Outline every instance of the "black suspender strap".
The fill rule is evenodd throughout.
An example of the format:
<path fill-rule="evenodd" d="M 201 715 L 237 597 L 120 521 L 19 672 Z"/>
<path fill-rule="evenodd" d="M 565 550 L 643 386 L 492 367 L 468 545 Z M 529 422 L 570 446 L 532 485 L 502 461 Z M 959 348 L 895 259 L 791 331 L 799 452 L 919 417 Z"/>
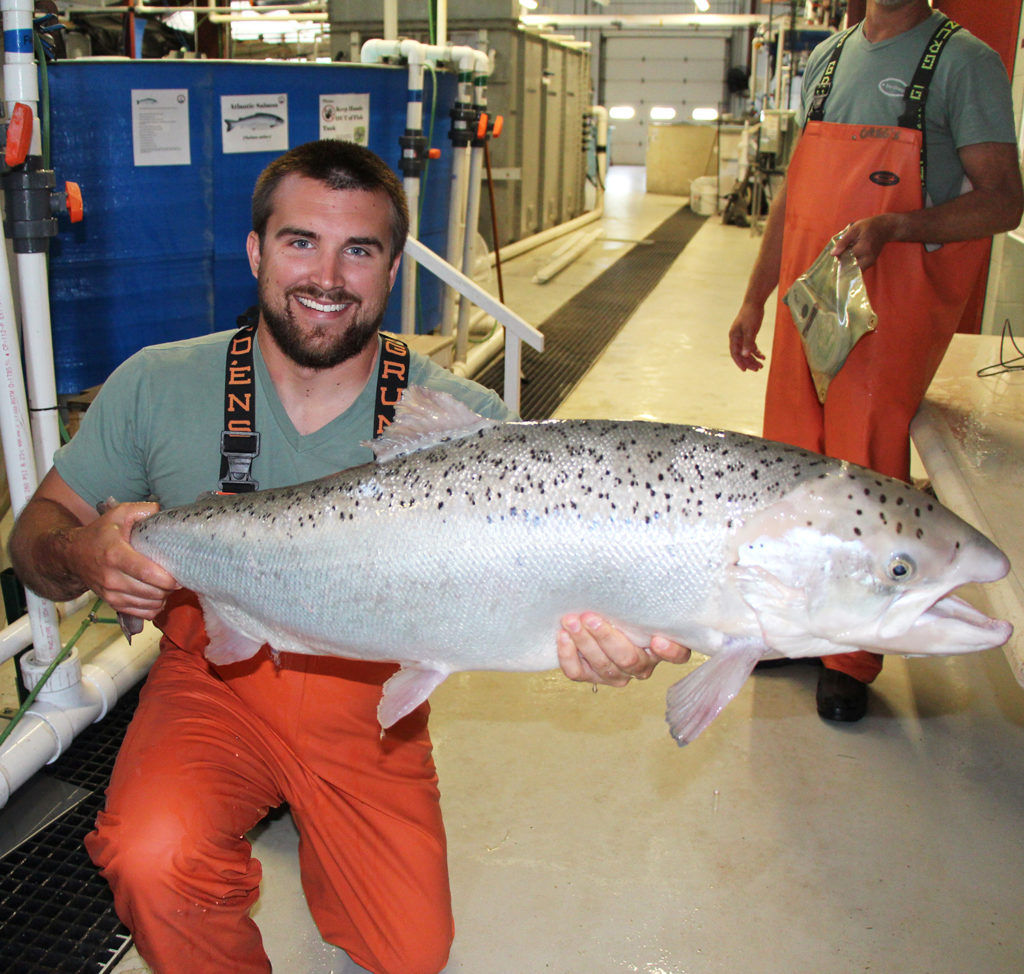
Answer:
<path fill-rule="evenodd" d="M 381 334 L 381 351 L 378 372 L 373 437 L 379 437 L 383 432 L 385 427 L 393 421 L 396 407 L 409 381 L 409 348 L 405 343 L 393 336 Z"/>
<path fill-rule="evenodd" d="M 856 28 L 856 26 L 843 32 L 833 50 L 830 58 L 812 96 L 811 107 L 808 113 L 807 121 L 824 121 L 824 110 L 825 102 L 831 91 L 835 71 L 844 45 L 846 41 Z"/>
<path fill-rule="evenodd" d="M 947 17 L 935 31 L 926 48 L 922 59 L 904 96 L 905 108 L 897 123 L 901 127 L 915 129 L 921 132 L 922 140 L 920 163 L 922 188 L 926 187 L 925 110 L 927 95 L 938 64 L 938 60 L 947 42 L 952 35 L 961 29 L 960 25 Z"/>
<path fill-rule="evenodd" d="M 251 469 L 253 461 L 260 451 L 260 435 L 255 426 L 255 383 L 254 346 L 258 316 L 257 308 L 252 308 L 237 320 L 241 327 L 229 343 L 226 357 L 224 427 L 220 435 L 221 466 L 218 490 L 224 493 L 245 493 L 258 489 L 258 482 L 252 478 Z"/>
<path fill-rule="evenodd" d="M 220 435 L 221 462 L 219 488 L 222 493 L 243 493 L 257 490 L 259 485 L 252 475 L 252 464 L 260 452 L 260 435 L 255 426 L 255 378 L 254 347 L 259 310 L 253 307 L 237 320 L 240 328 L 229 343 L 226 357 L 224 427 Z M 409 381 L 410 352 L 406 343 L 390 335 L 382 335 L 380 358 L 376 384 L 373 438 L 377 438 L 394 419 L 395 410 Z"/>

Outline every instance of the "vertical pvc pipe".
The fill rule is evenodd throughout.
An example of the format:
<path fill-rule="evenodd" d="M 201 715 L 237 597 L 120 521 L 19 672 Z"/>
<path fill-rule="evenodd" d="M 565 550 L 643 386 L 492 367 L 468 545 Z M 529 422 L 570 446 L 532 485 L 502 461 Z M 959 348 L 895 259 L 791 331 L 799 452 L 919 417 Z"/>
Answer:
<path fill-rule="evenodd" d="M 38 481 L 21 362 L 20 346 L 15 318 L 6 243 L 0 240 L 0 365 L 4 374 L 3 399 L 0 403 L 0 435 L 3 443 L 5 467 L 14 515 L 19 514 L 36 488 Z M 27 591 L 26 598 L 35 658 L 48 664 L 61 651 L 56 606 Z"/>
<path fill-rule="evenodd" d="M 398 39 L 398 0 L 384 0 L 383 7 L 383 33 L 384 39 L 393 40 Z"/>
<path fill-rule="evenodd" d="M 463 248 L 461 268 L 463 274 L 472 280 L 473 275 L 473 250 L 479 217 L 483 160 L 483 144 L 473 147 L 471 151 L 468 190 L 468 200 L 465 230 L 463 237 Z M 464 361 L 467 355 L 470 306 L 469 301 L 463 300 L 459 303 L 458 322 L 456 332 L 456 360 Z"/>
<path fill-rule="evenodd" d="M 45 416 L 38 424 L 30 419 L 10 282 L 10 269 L 5 242 L 0 255 L 0 342 L 4 376 L 4 398 L 0 408 L 0 428 L 3 436 L 4 460 L 10 492 L 11 509 L 16 516 L 28 502 L 39 482 L 40 468 L 45 469 L 60 437 L 46 435 L 34 446 L 30 429 L 41 435 L 47 426 Z M 32 31 L 33 0 L 5 0 L 0 6 L 3 16 L 4 42 L 3 84 L 8 119 L 17 101 L 28 104 L 33 116 L 31 155 L 42 155 L 42 143 L 36 111 L 39 95 Z M 32 387 L 37 394 L 35 401 L 52 401 L 54 411 L 50 417 L 56 435 L 56 386 L 53 377 L 53 353 L 48 310 L 49 298 L 46 292 L 45 255 L 39 255 L 43 260 L 42 299 L 46 304 L 45 335 L 35 337 L 29 329 L 40 326 L 34 316 L 35 306 L 30 310 L 31 322 L 23 315 L 23 328 L 26 334 L 26 357 L 36 364 L 38 371 Z M 56 606 L 29 591 L 27 597 L 36 659 L 47 664 L 55 659 L 60 647 Z M 39 348 L 44 356 L 49 348 L 49 382 L 45 380 L 46 368 L 41 364 Z M 51 451 L 47 457 L 39 457 L 39 452 Z M 33 340 L 38 337 L 42 338 L 38 345 Z"/>
<path fill-rule="evenodd" d="M 436 25 L 434 42 L 438 46 L 444 47 L 447 43 L 448 17 L 447 4 L 447 0 L 437 0 L 436 9 Z"/>
<path fill-rule="evenodd" d="M 28 397 L 38 479 L 41 480 L 52 464 L 53 456 L 60 444 L 56 387 L 47 273 L 47 253 L 15 254 L 21 299 Z"/>
<path fill-rule="evenodd" d="M 421 135 L 422 129 L 424 62 L 422 48 L 419 44 L 402 42 L 402 52 L 408 60 L 408 85 L 406 135 Z M 406 334 L 415 334 L 416 314 L 417 267 L 414 261 L 403 262 L 403 282 L 401 322 L 401 333 Z M 418 239 L 418 213 L 420 189 L 419 174 L 406 176 L 403 181 L 408 203 L 410 220 L 409 234 Z"/>

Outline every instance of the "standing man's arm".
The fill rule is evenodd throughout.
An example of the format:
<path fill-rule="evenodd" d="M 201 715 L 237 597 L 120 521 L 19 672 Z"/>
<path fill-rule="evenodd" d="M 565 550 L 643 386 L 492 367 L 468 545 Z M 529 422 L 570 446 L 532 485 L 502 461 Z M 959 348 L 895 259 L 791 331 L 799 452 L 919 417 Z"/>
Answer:
<path fill-rule="evenodd" d="M 764 355 L 756 344 L 756 337 L 762 325 L 765 304 L 779 282 L 786 211 L 786 183 L 784 182 L 777 192 L 770 208 L 758 255 L 751 273 L 741 306 L 729 332 L 730 353 L 737 366 L 744 371 L 759 371 L 763 366 Z"/>
<path fill-rule="evenodd" d="M 972 188 L 961 196 L 940 205 L 903 213 L 887 213 L 853 223 L 838 241 L 833 253 L 837 256 L 848 249 L 852 252 L 862 270 L 874 264 L 884 247 L 889 242 L 943 243 L 984 238 L 1013 229 L 1019 225 L 1024 207 L 1024 194 L 1016 146 L 1010 143 L 989 142 L 965 146 L 959 150 L 959 157 Z"/>
<path fill-rule="evenodd" d="M 179 587 L 173 576 L 129 546 L 129 539 L 133 525 L 158 510 L 158 505 L 151 503 L 121 504 L 101 516 L 52 469 L 46 476 L 16 521 L 9 543 L 11 561 L 20 581 L 40 596 L 57 601 L 70 600 L 91 589 L 117 611 L 148 619 L 157 615 L 168 595 Z"/>

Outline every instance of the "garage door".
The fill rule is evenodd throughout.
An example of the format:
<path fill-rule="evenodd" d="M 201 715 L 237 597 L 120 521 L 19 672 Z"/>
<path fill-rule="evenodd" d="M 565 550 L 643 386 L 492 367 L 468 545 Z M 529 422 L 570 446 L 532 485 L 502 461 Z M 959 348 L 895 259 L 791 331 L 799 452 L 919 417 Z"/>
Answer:
<path fill-rule="evenodd" d="M 729 37 L 721 35 L 669 34 L 662 32 L 631 32 L 623 35 L 604 35 L 601 46 L 601 103 L 610 109 L 616 106 L 630 106 L 636 111 L 632 119 L 611 119 L 610 162 L 616 164 L 644 165 L 651 108 L 674 108 L 676 121 L 691 121 L 692 110 L 697 107 L 720 108 L 728 96 L 724 81 L 729 63 Z"/>

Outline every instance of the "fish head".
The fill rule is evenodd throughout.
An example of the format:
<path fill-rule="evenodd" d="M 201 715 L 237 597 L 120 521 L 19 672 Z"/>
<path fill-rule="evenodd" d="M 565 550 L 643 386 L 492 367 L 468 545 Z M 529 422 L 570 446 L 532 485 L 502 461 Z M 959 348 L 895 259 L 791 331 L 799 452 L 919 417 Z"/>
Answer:
<path fill-rule="evenodd" d="M 849 464 L 841 464 L 814 479 L 805 481 L 746 521 L 736 534 L 731 579 L 746 603 L 753 609 L 767 645 L 787 656 L 823 655 L 859 649 L 916 655 L 966 653 L 1004 644 L 1013 630 L 1008 623 L 989 618 L 952 592 L 964 584 L 997 581 L 1009 571 L 1009 560 L 995 544 L 932 497 L 901 482 Z"/>

